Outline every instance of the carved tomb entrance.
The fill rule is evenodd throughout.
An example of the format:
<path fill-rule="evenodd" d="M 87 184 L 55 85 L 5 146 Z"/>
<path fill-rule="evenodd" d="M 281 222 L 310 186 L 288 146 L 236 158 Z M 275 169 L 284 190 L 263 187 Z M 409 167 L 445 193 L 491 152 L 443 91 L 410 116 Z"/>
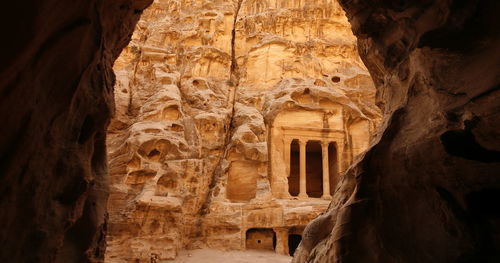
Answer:
<path fill-rule="evenodd" d="M 246 249 L 269 250 L 275 250 L 276 246 L 276 233 L 272 229 L 262 228 L 253 228 L 246 231 Z"/>

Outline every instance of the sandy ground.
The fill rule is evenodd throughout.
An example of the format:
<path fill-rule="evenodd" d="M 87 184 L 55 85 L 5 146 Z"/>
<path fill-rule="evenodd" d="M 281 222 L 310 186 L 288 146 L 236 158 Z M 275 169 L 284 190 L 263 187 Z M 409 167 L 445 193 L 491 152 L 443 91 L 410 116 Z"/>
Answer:
<path fill-rule="evenodd" d="M 200 249 L 196 250 L 181 251 L 175 260 L 167 261 L 165 262 L 180 263 L 290 263 L 292 259 L 290 256 L 277 254 L 271 251 L 248 250 L 244 251 L 223 251 L 208 249 Z"/>

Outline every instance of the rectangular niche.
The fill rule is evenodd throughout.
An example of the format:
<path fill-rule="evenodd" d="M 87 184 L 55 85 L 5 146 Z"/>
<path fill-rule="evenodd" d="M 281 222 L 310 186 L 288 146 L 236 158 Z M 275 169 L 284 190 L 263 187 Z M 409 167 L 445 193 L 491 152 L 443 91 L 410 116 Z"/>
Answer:
<path fill-rule="evenodd" d="M 288 179 L 289 188 L 289 192 L 291 196 L 298 196 L 299 192 L 299 170 L 300 166 L 299 161 L 299 145 L 298 140 L 294 139 L 291 143 L 290 148 L 290 161 L 289 165 L 290 169 L 290 173 Z"/>
<path fill-rule="evenodd" d="M 314 198 L 320 198 L 323 194 L 323 180 L 322 157 L 322 147 L 320 141 L 308 141 L 306 145 L 306 187 L 308 196 Z"/>
<path fill-rule="evenodd" d="M 246 231 L 246 249 L 267 250 L 275 250 L 276 244 L 276 233 L 272 229 L 260 228 L 253 228 Z"/>
<path fill-rule="evenodd" d="M 228 174 L 228 177 L 226 189 L 226 196 L 229 200 L 239 202 L 245 202 L 255 198 L 256 194 L 257 183 L 258 173 L 258 163 L 250 161 L 233 161 L 230 166 Z"/>

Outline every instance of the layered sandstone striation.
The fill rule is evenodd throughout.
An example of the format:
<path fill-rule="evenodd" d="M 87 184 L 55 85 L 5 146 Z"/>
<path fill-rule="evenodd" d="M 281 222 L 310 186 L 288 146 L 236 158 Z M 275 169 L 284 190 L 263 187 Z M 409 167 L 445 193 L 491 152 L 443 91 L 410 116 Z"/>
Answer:
<path fill-rule="evenodd" d="M 294 262 L 498 262 L 500 258 L 500 226 L 498 204 L 500 200 L 500 103 L 500 36 L 498 11 L 500 7 L 498 1 L 342 1 L 359 41 L 360 54 L 373 76 L 378 88 L 377 100 L 383 111 L 385 132 L 359 165 L 344 177 L 327 213 L 308 225 Z"/>
<path fill-rule="evenodd" d="M 106 262 L 122 262 L 173 259 L 180 249 L 206 246 L 219 249 L 269 249 L 288 254 L 288 237 L 293 234 L 300 236 L 305 225 L 325 210 L 343 172 L 367 148 L 380 120 L 380 111 L 375 105 L 375 87 L 358 56 L 354 37 L 344 13 L 336 1 L 299 1 L 287 3 L 276 1 L 190 1 L 158 0 L 144 12 L 130 43 L 113 66 L 118 79 L 115 88 L 116 113 L 108 130 L 111 193 L 109 203 L 109 229 Z M 304 186 L 299 186 L 299 157 L 301 150 L 308 161 L 304 161 Z"/>

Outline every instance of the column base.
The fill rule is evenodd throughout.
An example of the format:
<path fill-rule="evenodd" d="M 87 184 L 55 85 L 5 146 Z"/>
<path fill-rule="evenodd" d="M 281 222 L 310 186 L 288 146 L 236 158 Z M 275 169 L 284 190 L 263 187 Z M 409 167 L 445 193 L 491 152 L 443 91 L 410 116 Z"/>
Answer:
<path fill-rule="evenodd" d="M 309 196 L 307 194 L 303 193 L 298 193 L 300 194 L 296 197 L 303 198 L 309 198 Z"/>
<path fill-rule="evenodd" d="M 328 194 L 329 195 L 324 195 L 320 198 L 323 199 L 328 199 L 328 200 L 332 199 L 332 196 Z"/>

